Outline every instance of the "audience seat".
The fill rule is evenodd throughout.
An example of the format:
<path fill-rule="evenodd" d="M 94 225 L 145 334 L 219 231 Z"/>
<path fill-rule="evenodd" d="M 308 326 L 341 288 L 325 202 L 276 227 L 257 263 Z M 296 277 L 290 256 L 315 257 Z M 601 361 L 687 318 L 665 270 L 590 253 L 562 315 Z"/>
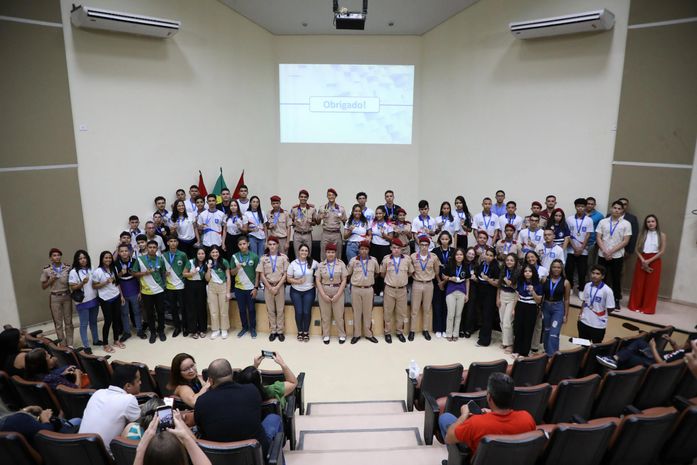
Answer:
<path fill-rule="evenodd" d="M 441 409 L 436 400 L 430 394 L 426 393 L 424 395 L 426 406 L 424 410 L 424 441 L 427 446 L 433 444 L 434 434 L 440 443 L 444 443 L 444 438 L 441 437 L 438 421 L 441 413 Z M 486 391 L 480 391 L 467 393 L 453 392 L 448 394 L 443 408 L 442 413 L 450 413 L 459 418 L 462 406 L 467 404 L 471 401 L 475 401 L 480 407 L 484 408 L 488 407 Z"/>
<path fill-rule="evenodd" d="M 508 362 L 504 358 L 489 362 L 474 362 L 470 364 L 469 369 L 463 372 L 462 377 L 462 386 L 460 390 L 462 392 L 473 392 L 487 389 L 488 380 L 490 375 L 495 372 L 506 373 L 508 366 Z"/>
<path fill-rule="evenodd" d="M 535 386 L 523 386 L 515 388 L 512 407 L 515 410 L 524 410 L 529 412 L 532 416 L 537 424 L 543 423 L 544 417 L 552 390 L 552 387 L 547 383 L 543 383 Z"/>
<path fill-rule="evenodd" d="M 12 377 L 12 382 L 22 401 L 23 406 L 36 405 L 44 409 L 52 409 L 55 416 L 59 415 L 61 411 L 60 405 L 54 394 L 48 385 L 42 382 L 28 381 L 16 375 Z"/>
<path fill-rule="evenodd" d="M 11 411 L 19 410 L 23 406 L 23 402 L 9 376 L 5 371 L 0 371 L 0 398 Z"/>
<path fill-rule="evenodd" d="M 658 455 L 666 441 L 677 417 L 677 411 L 671 407 L 659 407 L 650 409 L 638 414 L 627 415 L 621 421 L 609 444 L 609 448 L 604 461 L 604 465 L 622 465 L 626 464 L 639 465 L 649 465 L 654 464 Z"/>
<path fill-rule="evenodd" d="M 150 392 L 159 393 L 159 388 L 148 367 L 146 364 L 139 362 L 126 362 L 118 360 L 112 360 L 111 363 L 112 371 L 115 367 L 120 366 L 131 365 L 137 367 L 141 377 L 141 391 L 146 392 Z"/>
<path fill-rule="evenodd" d="M 278 433 L 270 445 L 268 454 L 265 461 L 263 455 L 262 449 L 257 440 L 250 440 L 231 442 L 217 442 L 202 440 L 196 440 L 199 446 L 210 460 L 212 465 L 264 465 L 265 463 L 269 465 L 281 465 L 285 463 L 282 450 L 283 444 L 283 433 Z"/>
<path fill-rule="evenodd" d="M 424 409 L 425 404 L 423 393 L 427 392 L 443 406 L 445 405 L 445 398 L 449 393 L 458 391 L 462 380 L 463 366 L 457 362 L 457 364 L 437 366 L 438 365 L 429 365 L 425 366 L 422 374 L 416 379 L 409 378 L 409 374 L 407 369 L 407 410 L 412 412 L 415 406 L 419 411 Z"/>
<path fill-rule="evenodd" d="M 107 360 L 108 357 L 85 354 L 81 352 L 78 355 L 84 371 L 88 374 L 90 381 L 90 387 L 96 389 L 101 389 L 108 388 L 111 382 L 112 369 Z"/>
<path fill-rule="evenodd" d="M 670 405 L 673 394 L 685 368 L 684 360 L 677 360 L 670 363 L 658 363 L 650 365 L 646 371 L 639 390 L 633 404 L 638 409 L 643 410 L 647 408 Z"/>
<path fill-rule="evenodd" d="M 48 344 L 54 342 L 49 339 L 41 335 L 35 337 L 28 333 L 25 333 L 25 342 L 28 348 L 32 349 L 37 348 L 42 348 L 48 351 Z"/>
<path fill-rule="evenodd" d="M 528 357 L 522 357 L 518 358 L 514 361 L 513 365 L 509 367 L 509 374 L 512 378 L 516 386 L 534 386 L 543 382 L 547 366 L 549 359 L 548 354 L 541 354 L 535 355 Z"/>
<path fill-rule="evenodd" d="M 650 335 L 646 332 L 642 331 L 634 335 L 621 338 L 616 338 L 617 341 L 616 352 L 618 352 L 629 345 L 635 341 L 642 339 L 648 341 Z"/>
<path fill-rule="evenodd" d="M 581 365 L 579 376 L 583 377 L 595 373 L 603 375 L 604 367 L 597 362 L 596 356 L 611 356 L 615 354 L 615 350 L 618 342 L 614 339 L 612 339 L 599 343 L 591 344 L 585 352 Z"/>
<path fill-rule="evenodd" d="M 54 392 L 60 404 L 65 417 L 66 419 L 77 418 L 82 418 L 88 402 L 95 390 L 93 389 L 87 389 L 73 388 L 62 385 L 59 385 Z"/>
<path fill-rule="evenodd" d="M 170 366 L 160 365 L 155 366 L 155 379 L 161 396 L 164 397 L 172 396 L 174 392 L 167 387 L 169 383 L 171 369 Z"/>
<path fill-rule="evenodd" d="M 114 465 L 114 461 L 104 445 L 101 438 L 98 434 L 64 434 L 42 430 L 35 437 L 35 444 L 45 462 L 45 465 Z"/>
<path fill-rule="evenodd" d="M 300 415 L 304 415 L 305 411 L 304 379 L 306 375 L 304 372 L 301 372 L 296 375 L 297 380 L 297 384 L 294 395 L 295 395 L 296 399 L 295 405 L 298 410 Z M 260 370 L 263 385 L 269 385 L 277 381 L 286 381 L 282 370 Z"/>
<path fill-rule="evenodd" d="M 116 463 L 116 465 L 133 465 L 135 459 L 136 451 L 139 441 L 130 439 L 120 436 L 118 436 L 111 441 L 110 445 L 110 449 Z"/>
<path fill-rule="evenodd" d="M 47 346 L 49 352 L 52 356 L 56 358 L 57 362 L 57 366 L 61 367 L 66 366 L 75 366 L 78 368 L 82 369 L 82 366 L 74 349 L 64 346 L 59 346 L 52 343 L 48 343 Z"/>
<path fill-rule="evenodd" d="M 135 396 L 139 405 L 141 405 L 147 402 L 148 400 L 159 397 L 157 393 L 151 392 L 141 392 Z M 179 409 L 182 410 L 187 410 L 188 408 L 189 407 L 181 408 L 176 403 L 177 397 L 175 397 L 175 403 L 174 407 Z"/>
<path fill-rule="evenodd" d="M 654 329 L 649 332 L 649 336 L 656 340 L 656 346 L 658 351 L 661 352 L 664 350 L 668 341 L 662 338 L 663 335 L 672 336 L 674 330 L 673 326 L 670 325 L 665 327 L 661 328 Z"/>
<path fill-rule="evenodd" d="M 576 378 L 580 370 L 580 366 L 586 351 L 586 347 L 577 347 L 575 348 L 556 352 L 551 358 L 548 365 L 545 381 L 553 385 L 559 384 L 559 382 L 565 379 Z"/>
<path fill-rule="evenodd" d="M 555 425 L 546 425 L 545 431 L 549 432 L 550 438 L 541 461 L 541 465 L 599 465 L 607 449 L 608 444 L 620 419 L 608 418 L 588 421 L 590 422 L 584 424 L 562 423 Z"/>
<path fill-rule="evenodd" d="M 697 377 L 695 377 L 689 369 L 684 369 L 683 373 L 677 386 L 674 394 L 689 399 L 697 396 Z"/>
<path fill-rule="evenodd" d="M 545 445 L 546 441 L 545 434 L 541 431 L 535 431 L 516 435 L 488 435 L 483 437 L 472 460 L 472 465 L 488 465 L 492 464 L 501 465 L 534 465 L 537 461 Z"/>
<path fill-rule="evenodd" d="M 22 434 L 14 432 L 0 432 L 0 457 L 2 457 L 2 462 L 9 465 L 40 465 L 42 462 L 42 458 L 34 448 L 30 445 Z"/>
<path fill-rule="evenodd" d="M 632 368 L 624 370 L 609 370 L 603 377 L 600 383 L 594 404 L 592 418 L 609 417 L 620 417 L 624 412 L 626 407 L 632 404 L 638 390 L 645 371 L 643 366 L 638 365 Z"/>
<path fill-rule="evenodd" d="M 547 423 L 571 422 L 575 417 L 585 419 L 589 418 L 593 404 L 593 400 L 600 380 L 600 375 L 594 374 L 583 378 L 575 379 L 567 379 L 562 381 L 554 388 L 550 398 L 549 405 L 546 416 Z"/>
<path fill-rule="evenodd" d="M 691 405 L 684 409 L 680 414 L 667 442 L 663 448 L 660 462 L 666 464 L 672 464 L 686 465 L 691 464 L 697 456 L 697 405 Z"/>

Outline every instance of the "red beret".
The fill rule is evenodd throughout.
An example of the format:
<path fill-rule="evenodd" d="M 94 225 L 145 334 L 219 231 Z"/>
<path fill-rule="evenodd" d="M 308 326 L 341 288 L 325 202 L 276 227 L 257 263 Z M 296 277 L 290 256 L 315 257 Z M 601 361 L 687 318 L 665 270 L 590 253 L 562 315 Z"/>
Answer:
<path fill-rule="evenodd" d="M 427 235 L 419 235 L 418 238 L 418 242 L 420 243 L 427 242 L 425 243 L 430 243 L 431 241 L 429 236 Z"/>
<path fill-rule="evenodd" d="M 537 201 L 533 201 L 531 205 L 531 206 L 535 206 L 536 205 L 541 208 L 542 208 L 542 204 L 541 203 Z"/>
<path fill-rule="evenodd" d="M 392 245 L 395 245 L 399 247 L 403 247 L 405 246 L 403 242 L 398 238 L 393 238 L 391 242 L 392 242 Z"/>
<path fill-rule="evenodd" d="M 49 252 L 49 257 L 54 253 L 60 253 L 58 254 L 63 255 L 62 251 L 60 249 L 56 248 L 51 248 Z"/>
<path fill-rule="evenodd" d="M 309 192 L 307 190 L 303 189 L 301 189 L 298 194 L 298 196 L 303 195 L 303 194 L 309 197 Z"/>
<path fill-rule="evenodd" d="M 327 191 L 327 193 L 333 193 L 333 194 L 338 196 L 338 195 L 337 191 L 333 188 L 329 188 Z"/>
<path fill-rule="evenodd" d="M 278 237 L 272 235 L 267 238 L 267 243 L 270 242 L 280 243 Z"/>
<path fill-rule="evenodd" d="M 337 244 L 335 243 L 327 243 L 325 247 L 325 251 L 336 251 L 337 249 Z"/>
<path fill-rule="evenodd" d="M 406 216 L 407 212 L 402 208 L 401 208 L 397 210 L 397 214 L 404 213 Z"/>
<path fill-rule="evenodd" d="M 366 240 L 360 241 L 359 248 L 370 248 L 371 244 L 370 241 Z"/>
<path fill-rule="evenodd" d="M 272 202 L 280 202 L 281 200 L 281 198 L 277 195 L 275 195 L 270 198 L 271 203 Z"/>

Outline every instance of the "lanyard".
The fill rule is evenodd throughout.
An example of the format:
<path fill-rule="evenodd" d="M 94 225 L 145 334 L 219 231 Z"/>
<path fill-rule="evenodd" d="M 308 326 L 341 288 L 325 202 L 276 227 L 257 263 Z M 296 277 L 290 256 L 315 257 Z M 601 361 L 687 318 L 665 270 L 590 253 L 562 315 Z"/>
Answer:
<path fill-rule="evenodd" d="M 384 206 L 388 217 L 390 217 L 390 218 L 394 216 L 394 211 L 395 209 L 394 204 L 392 208 L 389 208 L 386 203 Z"/>
<path fill-rule="evenodd" d="M 327 268 L 328 273 L 331 281 L 333 281 L 334 277 L 336 264 L 336 260 L 335 259 L 332 263 L 331 268 L 329 261 L 326 262 Z"/>
<path fill-rule="evenodd" d="M 272 273 L 276 273 L 278 255 L 272 255 L 274 256 L 269 255 L 269 258 L 272 265 Z"/>
<path fill-rule="evenodd" d="M 486 229 L 488 232 L 489 227 L 492 222 L 492 220 L 491 215 L 488 215 L 489 219 L 488 222 L 486 219 L 487 215 L 484 215 L 482 212 L 482 218 L 484 222 L 485 231 Z"/>
<path fill-rule="evenodd" d="M 427 255 L 425 262 L 421 260 L 421 256 L 419 253 L 418 258 L 418 260 L 422 271 L 425 271 L 428 265 L 429 259 L 430 259 L 430 255 L 431 254 Z"/>
<path fill-rule="evenodd" d="M 419 219 L 422 223 L 422 226 L 430 230 L 430 216 L 427 216 L 425 220 L 420 216 L 419 215 Z"/>
<path fill-rule="evenodd" d="M 176 253 L 170 252 L 168 252 L 168 257 L 170 265 L 173 265 L 174 258 L 176 257 Z"/>
<path fill-rule="evenodd" d="M 621 219 L 618 220 L 614 227 L 612 225 L 612 218 L 610 218 L 610 236 L 612 237 L 615 231 L 621 220 Z"/>
<path fill-rule="evenodd" d="M 486 264 L 483 264 L 482 269 L 483 274 L 488 275 L 489 268 L 489 264 L 488 263 L 484 263 Z"/>
<path fill-rule="evenodd" d="M 575 217 L 576 229 L 576 234 L 580 236 L 582 226 L 586 216 L 585 217 L 585 213 L 581 218 L 580 220 L 580 224 L 577 217 Z"/>
<path fill-rule="evenodd" d="M 146 255 L 145 257 L 146 263 L 147 261 L 148 268 L 152 269 L 156 269 L 158 264 L 157 256 L 155 257 L 154 262 L 154 264 L 151 260 L 149 255 Z"/>
<path fill-rule="evenodd" d="M 304 279 L 307 271 L 307 262 L 299 262 L 302 274 L 303 279 Z"/>
<path fill-rule="evenodd" d="M 545 257 L 549 256 L 550 258 L 554 258 L 555 256 L 556 255 L 552 252 L 553 250 L 555 245 L 553 244 L 552 246 L 548 248 L 545 244 L 544 247 L 544 251 L 543 256 Z"/>
<path fill-rule="evenodd" d="M 508 254 L 512 245 L 512 242 L 506 242 L 508 241 L 504 242 L 504 250 L 506 254 Z"/>
<path fill-rule="evenodd" d="M 57 267 L 54 265 L 52 265 L 52 268 L 55 274 L 56 273 L 58 275 L 62 274 L 63 266 L 62 264 L 58 267 Z"/>
<path fill-rule="evenodd" d="M 588 308 L 591 309 L 597 295 L 600 289 L 603 287 L 604 283 L 601 282 L 599 286 L 596 287 L 596 290 L 594 295 L 593 292 L 593 285 L 591 284 L 590 290 L 589 292 L 590 300 L 588 303 Z"/>
<path fill-rule="evenodd" d="M 515 215 L 512 215 L 510 218 L 507 213 L 506 216 L 507 220 L 508 218 L 508 224 L 513 224 L 515 219 Z"/>
<path fill-rule="evenodd" d="M 509 279 L 510 281 L 511 273 L 510 269 L 506 269 L 506 279 Z"/>
<path fill-rule="evenodd" d="M 298 219 L 302 219 L 301 220 L 304 218 L 303 209 L 299 206 L 298 205 L 297 212 Z"/>
<path fill-rule="evenodd" d="M 242 265 L 243 266 L 247 266 L 249 259 L 250 255 L 248 254 L 245 258 L 240 252 L 238 255 L 238 260 Z"/>
<path fill-rule="evenodd" d="M 402 257 L 401 255 L 399 258 L 399 260 L 395 260 L 395 257 L 393 256 L 392 255 L 391 259 L 395 269 L 395 274 L 398 274 L 399 272 L 399 267 L 401 263 Z"/>
<path fill-rule="evenodd" d="M 558 282 L 554 283 L 553 279 L 550 278 L 550 298 L 553 296 L 556 289 L 558 285 L 561 281 L 561 278 L 556 281 Z"/>
<path fill-rule="evenodd" d="M 363 271 L 364 277 L 367 277 L 368 275 L 368 264 L 370 259 L 369 258 L 364 262 L 362 258 L 359 257 L 359 261 L 361 265 Z"/>
<path fill-rule="evenodd" d="M 444 264 L 447 263 L 449 256 L 449 250 L 445 250 L 444 252 L 441 248 L 441 252 L 443 257 L 443 262 Z"/>
<path fill-rule="evenodd" d="M 456 269 L 456 276 L 459 280 L 461 275 L 463 265 L 461 263 Z"/>
<path fill-rule="evenodd" d="M 280 211 L 274 213 L 273 225 L 275 226 L 277 225 L 280 214 Z"/>
<path fill-rule="evenodd" d="M 110 277 L 111 279 L 113 276 L 111 272 L 108 268 L 102 267 L 102 269 L 105 273 L 107 276 L 107 281 Z"/>

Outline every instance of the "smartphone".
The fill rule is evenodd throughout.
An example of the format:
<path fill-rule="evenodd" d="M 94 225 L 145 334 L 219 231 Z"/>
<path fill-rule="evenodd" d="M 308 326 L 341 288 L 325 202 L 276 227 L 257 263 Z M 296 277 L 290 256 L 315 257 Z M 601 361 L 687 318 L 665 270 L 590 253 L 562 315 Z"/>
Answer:
<path fill-rule="evenodd" d="M 204 381 L 207 381 L 208 379 L 208 370 L 207 368 L 202 370 L 201 375 Z"/>
<path fill-rule="evenodd" d="M 158 429 L 161 431 L 165 430 L 169 428 L 174 428 L 173 415 L 172 406 L 165 406 L 157 407 L 158 418 L 159 416 L 159 422 Z"/>
<path fill-rule="evenodd" d="M 262 357 L 267 358 L 273 359 L 275 357 L 276 353 L 272 351 L 264 350 L 262 348 L 261 353 Z"/>
<path fill-rule="evenodd" d="M 478 415 L 483 413 L 481 408 L 474 400 L 470 400 L 467 405 L 470 413 L 474 415 Z"/>

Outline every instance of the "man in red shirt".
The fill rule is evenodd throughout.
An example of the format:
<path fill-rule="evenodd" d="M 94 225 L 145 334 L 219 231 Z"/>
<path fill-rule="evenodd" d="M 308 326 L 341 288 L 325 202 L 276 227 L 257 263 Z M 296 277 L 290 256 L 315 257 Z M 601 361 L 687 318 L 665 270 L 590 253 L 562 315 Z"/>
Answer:
<path fill-rule="evenodd" d="M 482 414 L 473 414 L 465 404 L 461 408 L 461 415 L 457 419 L 453 414 L 445 413 L 439 417 L 439 423 L 441 432 L 446 444 L 465 443 L 474 455 L 482 437 L 491 434 L 514 435 L 536 430 L 535 421 L 527 411 L 515 411 L 511 409 L 514 390 L 514 382 L 509 376 L 503 373 L 494 373 L 488 378 L 487 393 L 487 401 L 490 409 L 482 409 Z"/>

